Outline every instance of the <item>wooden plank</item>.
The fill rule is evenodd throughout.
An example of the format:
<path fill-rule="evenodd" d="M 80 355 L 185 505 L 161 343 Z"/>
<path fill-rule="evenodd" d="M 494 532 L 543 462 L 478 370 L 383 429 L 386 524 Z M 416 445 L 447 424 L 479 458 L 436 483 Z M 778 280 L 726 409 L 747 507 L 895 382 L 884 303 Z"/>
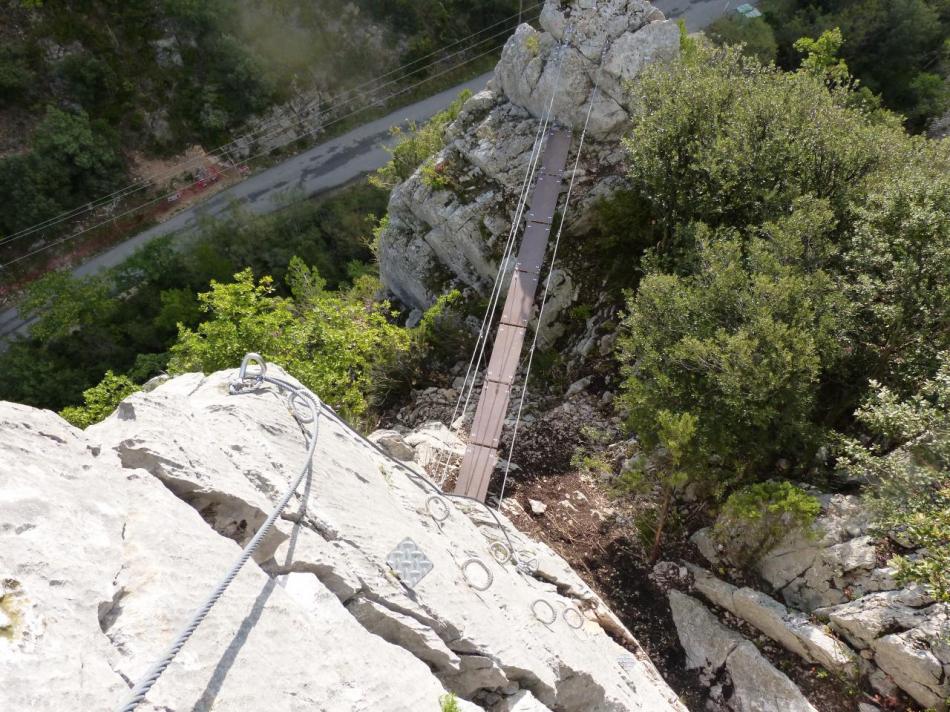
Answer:
<path fill-rule="evenodd" d="M 538 179 L 531 197 L 527 220 L 531 222 L 536 222 L 551 225 L 555 209 L 563 184 L 559 177 L 541 174 Z"/>
<path fill-rule="evenodd" d="M 497 449 L 475 444 L 469 444 L 466 449 L 456 488 L 455 493 L 478 499 L 484 502 L 491 477 L 498 459 Z"/>
<path fill-rule="evenodd" d="M 572 139 L 571 131 L 567 129 L 551 128 L 549 132 L 542 158 L 541 173 L 559 177 L 563 174 Z"/>
<path fill-rule="evenodd" d="M 516 269 L 535 274 L 540 274 L 541 268 L 544 262 L 544 258 L 552 225 L 543 223 L 529 222 L 526 226 L 519 251 Z"/>
<path fill-rule="evenodd" d="M 514 326 L 507 324 L 501 324 L 498 330 L 495 343 L 488 366 L 487 375 L 488 380 L 510 386 L 513 382 L 518 368 L 520 355 L 527 329 L 523 326 Z M 510 354 L 516 355 L 513 359 Z"/>
<path fill-rule="evenodd" d="M 527 326 L 529 320 L 532 315 L 539 278 L 537 274 L 526 272 L 517 269 L 513 272 L 500 323 L 523 327 Z M 496 351 L 498 342 L 496 339 Z"/>
<path fill-rule="evenodd" d="M 519 252 L 517 268 L 513 274 L 472 426 L 471 433 L 454 492 L 484 501 L 493 471 L 498 459 L 497 449 L 509 406 L 510 396 L 537 290 L 540 272 L 550 233 L 550 227 L 563 185 L 562 177 L 571 141 L 570 130 L 551 129 L 547 136 L 541 168 L 531 198 L 530 209 Z"/>
<path fill-rule="evenodd" d="M 486 380 L 483 384 L 480 398 L 473 421 L 470 438 L 470 442 L 497 448 L 500 438 L 509 401 L 510 386 L 499 382 Z"/>

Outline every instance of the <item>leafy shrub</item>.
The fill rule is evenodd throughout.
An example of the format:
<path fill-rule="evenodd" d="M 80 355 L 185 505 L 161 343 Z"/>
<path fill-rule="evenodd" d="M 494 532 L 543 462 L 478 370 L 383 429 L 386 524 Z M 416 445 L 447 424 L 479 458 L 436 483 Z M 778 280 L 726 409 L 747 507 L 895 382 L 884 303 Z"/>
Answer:
<path fill-rule="evenodd" d="M 59 413 L 62 417 L 76 427 L 83 429 L 108 417 L 123 399 L 140 390 L 139 386 L 126 376 L 116 375 L 111 370 L 106 372 L 102 381 L 96 386 L 83 392 L 84 405 L 66 407 Z"/>
<path fill-rule="evenodd" d="M 190 371 L 210 372 L 234 367 L 246 352 L 253 351 L 280 365 L 347 418 L 356 420 L 366 412 L 374 370 L 407 349 L 408 338 L 404 331 L 388 321 L 391 313 L 387 302 L 374 303 L 364 296 L 376 290 L 363 280 L 346 292 L 324 292 L 317 271 L 304 269 L 298 261 L 289 274 L 295 300 L 274 296 L 273 280 L 266 276 L 256 282 L 249 269 L 236 274 L 232 283 L 211 282 L 211 291 L 199 295 L 200 306 L 211 318 L 194 329 L 181 327 L 177 343 L 171 347 L 170 371 L 178 373 Z"/>
<path fill-rule="evenodd" d="M 786 481 L 768 481 L 749 485 L 731 494 L 724 504 L 713 529 L 713 535 L 723 547 L 727 558 L 737 565 L 745 566 L 779 542 L 784 535 L 792 529 L 810 527 L 820 512 L 820 503 L 815 497 Z"/>
<path fill-rule="evenodd" d="M 856 415 L 859 421 L 874 436 L 866 443 L 844 438 L 840 443 L 841 465 L 852 474 L 867 479 L 870 485 L 866 497 L 876 516 L 876 524 L 881 534 L 892 533 L 897 540 L 919 551 L 913 556 L 896 556 L 895 561 L 900 581 L 915 581 L 925 584 L 936 598 L 950 603 L 950 353 L 939 354 L 940 366 L 935 377 L 926 381 L 912 397 L 902 400 L 890 389 L 874 383 L 874 391 Z"/>
<path fill-rule="evenodd" d="M 833 281 L 822 271 L 806 272 L 801 231 L 814 222 L 795 218 L 766 226 L 760 236 L 744 237 L 733 231 L 711 231 L 701 225 L 696 231 L 696 271 L 685 276 L 664 271 L 651 259 L 637 294 L 630 297 L 618 342 L 625 381 L 621 402 L 629 409 L 629 426 L 650 446 L 658 444 L 658 412 L 689 412 L 696 420 L 696 433 L 689 446 L 697 467 L 717 470 L 719 479 L 740 479 L 752 475 L 778 457 L 798 452 L 803 460 L 809 456 L 819 434 L 811 421 L 822 367 L 838 354 L 839 317 L 844 311 Z"/>
<path fill-rule="evenodd" d="M 434 164 L 430 164 L 426 161 L 445 146 L 445 134 L 448 127 L 457 117 L 463 105 L 471 95 L 471 91 L 465 90 L 446 109 L 432 117 L 428 122 L 419 127 L 413 121 L 405 131 L 401 126 L 392 127 L 391 132 L 396 141 L 395 145 L 388 149 L 392 157 L 389 162 L 370 177 L 370 183 L 377 187 L 390 189 L 409 178 L 421 165 L 427 166 L 425 175 L 430 179 L 437 182 L 443 178 L 435 174 Z"/>

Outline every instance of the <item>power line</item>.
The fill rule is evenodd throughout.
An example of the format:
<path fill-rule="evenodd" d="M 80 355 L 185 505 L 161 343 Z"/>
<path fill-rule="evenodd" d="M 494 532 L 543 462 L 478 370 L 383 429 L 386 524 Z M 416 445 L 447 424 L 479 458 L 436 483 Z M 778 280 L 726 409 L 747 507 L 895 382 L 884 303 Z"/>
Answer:
<path fill-rule="evenodd" d="M 0 264 L 0 269 L 6 268 L 47 250 L 75 239 L 93 230 L 132 214 L 142 209 L 167 199 L 180 191 L 176 190 L 154 198 L 117 215 L 108 217 L 104 220 L 78 232 L 24 254 L 7 262 Z M 245 162 L 250 162 L 265 155 L 278 148 L 323 130 L 350 117 L 367 110 L 370 106 L 364 106 L 281 143 L 276 146 L 248 157 Z M 488 55 L 496 50 L 492 48 L 480 53 L 440 72 L 425 78 L 390 95 L 380 102 L 385 103 L 428 82 Z M 201 181 L 195 181 L 182 189 L 186 190 Z M 0 243 L 1 247 L 6 243 Z"/>
<path fill-rule="evenodd" d="M 279 119 L 272 119 L 263 123 L 253 130 L 199 157 L 181 162 L 162 174 L 151 179 L 134 181 L 126 186 L 109 194 L 18 231 L 0 239 L 0 247 L 102 207 L 107 204 L 130 196 L 197 166 L 207 159 L 225 156 L 243 143 L 253 143 L 291 130 L 301 125 L 321 120 L 340 108 L 359 99 L 366 99 L 370 92 L 381 90 L 428 70 L 437 65 L 472 50 L 476 47 L 509 32 L 509 27 L 475 41 L 471 45 L 406 72 L 408 68 L 503 24 L 508 23 L 517 18 L 515 14 L 430 53 L 344 92 L 343 96 L 350 94 L 349 98 L 338 97 L 335 101 L 335 106 L 310 118 L 299 118 L 289 126 L 281 127 L 274 131 L 268 130 L 280 123 Z M 312 101 L 298 111 L 298 115 L 310 110 L 317 103 Z M 397 74 L 397 78 L 375 86 L 377 82 Z M 538 3 L 529 8 L 529 12 L 539 7 Z"/>

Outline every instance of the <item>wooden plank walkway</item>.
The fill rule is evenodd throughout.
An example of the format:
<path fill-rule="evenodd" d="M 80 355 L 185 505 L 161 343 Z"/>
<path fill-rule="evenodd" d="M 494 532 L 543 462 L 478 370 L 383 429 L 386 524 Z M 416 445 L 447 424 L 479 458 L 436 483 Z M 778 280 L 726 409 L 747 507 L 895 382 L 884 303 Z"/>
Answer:
<path fill-rule="evenodd" d="M 485 501 L 491 477 L 498 459 L 498 447 L 510 400 L 511 390 L 519 363 L 529 321 L 532 314 L 554 214 L 560 194 L 563 190 L 563 176 L 572 137 L 569 129 L 553 128 L 548 131 L 540 168 L 528 208 L 526 225 L 474 418 L 470 436 L 454 492 Z"/>

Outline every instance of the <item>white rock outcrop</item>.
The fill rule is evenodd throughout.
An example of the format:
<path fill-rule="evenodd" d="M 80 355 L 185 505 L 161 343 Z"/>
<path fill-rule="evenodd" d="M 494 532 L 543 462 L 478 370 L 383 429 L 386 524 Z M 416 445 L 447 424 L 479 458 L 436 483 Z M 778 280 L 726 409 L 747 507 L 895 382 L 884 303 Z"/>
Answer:
<path fill-rule="evenodd" d="M 862 658 L 856 661 L 872 686 L 888 697 L 898 687 L 924 707 L 945 711 L 950 692 L 950 604 L 936 603 L 920 585 L 898 585 L 893 567 L 881 564 L 872 533 L 870 515 L 857 496 L 819 495 L 822 511 L 811 529 L 795 529 L 752 564 L 756 570 L 788 604 L 788 608 L 763 593 L 734 587 L 693 566 L 696 590 L 712 603 L 737 615 L 802 657 L 851 676 L 855 660 L 842 643 L 846 641 Z M 722 554 L 707 529 L 696 533 L 692 540 L 701 554 L 715 564 Z M 805 613 L 824 621 L 842 640 L 827 635 Z"/>
<path fill-rule="evenodd" d="M 592 109 L 589 135 L 577 174 L 567 233 L 585 224 L 592 203 L 625 185 L 619 137 L 634 111 L 627 86 L 652 62 L 669 60 L 679 52 L 679 28 L 645 0 L 608 0 L 601 2 L 547 0 L 540 17 L 541 32 L 523 24 L 507 42 L 488 88 L 468 100 L 449 132 L 447 145 L 434 159 L 449 187 L 433 188 L 419 171 L 391 192 L 388 224 L 379 237 L 380 274 L 385 287 L 410 308 L 426 308 L 452 282 L 486 294 L 497 273 L 541 118 L 553 98 L 553 122 L 580 130 L 597 80 L 601 89 Z M 545 317 L 547 327 L 556 322 L 558 313 L 574 299 L 575 285 L 567 272 L 555 271 Z"/>
<path fill-rule="evenodd" d="M 701 670 L 703 680 L 710 688 L 731 689 L 731 696 L 720 701 L 725 708 L 739 712 L 817 712 L 792 681 L 764 658 L 755 645 L 736 632 L 726 627 L 699 601 L 674 589 L 669 592 L 669 601 L 678 636 L 687 656 L 687 668 Z"/>
<path fill-rule="evenodd" d="M 850 648 L 821 627 L 811 622 L 807 616 L 800 612 L 791 610 L 766 594 L 747 587 L 736 587 L 693 565 L 686 565 L 693 577 L 693 588 L 711 603 L 744 620 L 787 649 L 805 659 L 850 678 L 856 678 L 860 673 L 858 657 Z"/>
<path fill-rule="evenodd" d="M 614 642 L 621 639 L 637 650 L 630 634 L 558 555 L 507 526 L 518 556 L 531 563 L 532 576 L 492 559 L 490 544 L 505 538 L 488 513 L 449 502 L 445 520 L 429 493 L 399 465 L 341 423 L 323 415 L 313 471 L 269 537 L 153 689 L 143 710 L 353 710 L 438 710 L 441 695 L 455 691 L 464 710 L 683 710 L 649 661 Z M 0 606 L 6 621 L 0 635 L 0 710 L 108 709 L 116 706 L 230 564 L 304 461 L 304 437 L 283 396 L 270 386 L 229 396 L 234 371 L 209 376 L 185 375 L 127 399 L 109 419 L 82 433 L 52 413 L 0 403 Z M 417 543 L 435 567 L 413 590 L 400 583 L 385 562 L 390 551 L 407 536 Z M 474 556 L 494 579 L 484 592 L 468 585 L 484 573 L 479 565 L 462 566 Z"/>

